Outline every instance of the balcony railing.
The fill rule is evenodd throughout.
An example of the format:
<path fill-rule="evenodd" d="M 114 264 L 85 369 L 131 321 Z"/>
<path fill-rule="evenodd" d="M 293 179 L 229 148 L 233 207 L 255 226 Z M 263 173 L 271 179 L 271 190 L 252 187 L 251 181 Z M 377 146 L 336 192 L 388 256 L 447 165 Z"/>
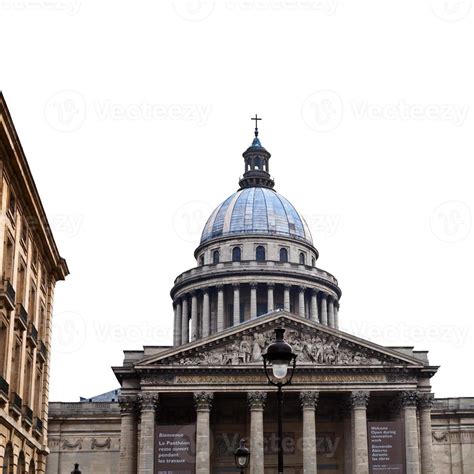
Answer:
<path fill-rule="evenodd" d="M 13 310 L 15 307 L 15 302 L 16 294 L 14 289 L 10 282 L 10 281 L 5 279 L 3 282 L 3 285 L 0 290 L 0 296 L 4 302 L 9 310 Z"/>
<path fill-rule="evenodd" d="M 16 318 L 15 318 L 17 326 L 21 330 L 26 330 L 28 326 L 28 314 L 26 310 L 22 304 L 18 303 L 16 307 Z"/>
<path fill-rule="evenodd" d="M 11 397 L 10 409 L 12 413 L 18 416 L 22 415 L 22 398 L 15 392 L 14 391 Z"/>
<path fill-rule="evenodd" d="M 29 323 L 28 326 L 28 337 L 27 335 L 28 343 L 33 347 L 37 347 L 38 343 L 38 331 L 34 325 L 33 323 Z"/>
<path fill-rule="evenodd" d="M 24 405 L 23 408 L 23 424 L 28 425 L 26 426 L 31 427 L 33 423 L 33 410 L 29 407 L 26 405 Z"/>
<path fill-rule="evenodd" d="M 2 377 L 0 375 L 0 403 L 5 403 L 8 401 L 9 397 L 9 385 L 6 380 Z"/>
<path fill-rule="evenodd" d="M 37 417 L 35 419 L 34 426 L 34 430 L 36 435 L 41 436 L 43 433 L 43 423 L 41 419 Z"/>
<path fill-rule="evenodd" d="M 40 340 L 38 349 L 37 354 L 38 359 L 43 363 L 46 362 L 47 356 L 47 350 L 46 346 L 42 340 L 41 342 Z"/>

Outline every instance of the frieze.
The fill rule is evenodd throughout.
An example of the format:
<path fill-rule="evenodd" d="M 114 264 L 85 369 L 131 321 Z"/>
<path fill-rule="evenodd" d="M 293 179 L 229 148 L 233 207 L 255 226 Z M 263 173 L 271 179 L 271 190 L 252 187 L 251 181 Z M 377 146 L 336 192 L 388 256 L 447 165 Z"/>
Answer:
<path fill-rule="evenodd" d="M 400 361 L 347 341 L 338 337 L 314 330 L 310 332 L 303 333 L 294 329 L 287 329 L 285 336 L 286 341 L 291 345 L 298 358 L 298 363 L 309 363 L 317 365 L 383 365 L 389 363 L 399 363 Z M 263 332 L 257 332 L 241 335 L 229 342 L 225 341 L 215 348 L 200 347 L 199 351 L 189 352 L 186 356 L 182 354 L 162 360 L 160 364 L 183 365 L 187 366 L 216 365 L 223 366 L 262 363 L 262 355 L 268 345 L 274 341 L 274 329 Z"/>
<path fill-rule="evenodd" d="M 83 444 L 83 439 L 81 438 L 74 442 L 74 443 L 68 440 L 67 439 L 63 440 L 62 447 L 63 450 L 67 450 L 70 449 L 74 450 L 75 449 L 82 450 Z"/>
<path fill-rule="evenodd" d="M 100 441 L 95 438 L 91 438 L 91 450 L 98 449 L 110 449 L 111 447 L 111 438 L 109 437 L 104 440 L 105 441 Z"/>
<path fill-rule="evenodd" d="M 259 384 L 268 385 L 265 375 L 240 374 L 230 375 L 217 374 L 215 375 L 175 375 L 174 384 L 190 384 L 195 385 L 204 384 L 211 385 L 234 384 Z M 342 374 L 338 375 L 326 374 L 301 374 L 293 378 L 293 385 L 309 383 L 373 383 L 386 382 L 386 376 L 383 374 L 375 374 L 371 375 L 361 374 Z"/>

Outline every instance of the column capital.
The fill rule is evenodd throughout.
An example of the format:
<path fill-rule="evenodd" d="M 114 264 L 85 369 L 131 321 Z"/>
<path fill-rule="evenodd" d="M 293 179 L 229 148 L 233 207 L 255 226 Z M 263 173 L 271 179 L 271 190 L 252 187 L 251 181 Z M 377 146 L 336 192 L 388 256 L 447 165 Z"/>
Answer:
<path fill-rule="evenodd" d="M 365 408 L 367 407 L 370 395 L 370 392 L 366 391 L 353 391 L 350 396 L 350 401 L 352 409 L 353 408 Z"/>
<path fill-rule="evenodd" d="M 417 400 L 418 402 L 418 407 L 421 409 L 431 409 L 433 405 L 434 400 L 434 396 L 432 393 L 428 392 L 418 392 Z"/>
<path fill-rule="evenodd" d="M 321 297 L 322 299 L 327 300 L 329 295 L 323 291 L 321 291 Z"/>
<path fill-rule="evenodd" d="M 415 391 L 404 391 L 400 393 L 400 403 L 403 408 L 410 407 L 416 407 L 417 405 L 417 392 Z"/>
<path fill-rule="evenodd" d="M 270 282 L 266 283 L 268 289 L 274 289 L 275 287 L 275 282 Z"/>
<path fill-rule="evenodd" d="M 121 395 L 118 399 L 121 415 L 130 414 L 134 414 L 138 411 L 139 405 L 139 401 L 137 395 Z"/>
<path fill-rule="evenodd" d="M 236 282 L 232 283 L 232 286 L 234 290 L 239 290 L 240 288 L 240 283 L 234 283 Z"/>
<path fill-rule="evenodd" d="M 290 290 L 292 285 L 290 284 L 284 284 L 284 289 L 289 291 Z"/>
<path fill-rule="evenodd" d="M 258 283 L 256 282 L 250 282 L 250 284 L 249 284 L 251 288 L 252 289 L 256 289 L 258 285 Z"/>
<path fill-rule="evenodd" d="M 141 411 L 154 411 L 158 408 L 159 396 L 158 394 L 151 392 L 143 392 L 138 395 L 138 400 L 140 405 Z"/>
<path fill-rule="evenodd" d="M 257 391 L 253 392 L 248 392 L 247 395 L 247 399 L 251 410 L 254 409 L 262 409 L 263 411 L 266 402 L 267 396 L 267 392 L 262 392 Z"/>
<path fill-rule="evenodd" d="M 319 392 L 313 391 L 302 391 L 299 395 L 300 400 L 302 408 L 304 409 L 306 408 L 310 408 L 314 409 L 317 407 L 319 396 Z"/>
<path fill-rule="evenodd" d="M 203 392 L 194 392 L 193 396 L 195 407 L 197 411 L 207 411 L 211 409 L 214 395 L 213 392 L 207 392 L 201 391 Z"/>
<path fill-rule="evenodd" d="M 302 285 L 299 285 L 298 288 L 300 292 L 304 292 L 306 290 L 306 286 Z"/>
<path fill-rule="evenodd" d="M 203 287 L 205 288 L 201 288 L 200 291 L 204 294 L 202 295 L 207 294 L 209 293 L 209 288 L 207 287 Z"/>
<path fill-rule="evenodd" d="M 220 285 L 216 285 L 217 292 L 218 291 L 223 291 L 224 289 L 224 285 L 222 284 L 218 284 Z"/>
<path fill-rule="evenodd" d="M 320 291 L 319 289 L 315 288 L 311 288 L 311 291 L 312 295 L 317 296 Z"/>

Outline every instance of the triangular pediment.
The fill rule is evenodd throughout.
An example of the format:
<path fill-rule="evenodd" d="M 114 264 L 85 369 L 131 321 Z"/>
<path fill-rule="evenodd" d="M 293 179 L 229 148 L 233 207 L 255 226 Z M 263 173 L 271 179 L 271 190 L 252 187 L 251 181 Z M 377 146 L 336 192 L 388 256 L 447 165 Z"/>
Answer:
<path fill-rule="evenodd" d="M 135 364 L 136 369 L 164 366 L 208 367 L 237 366 L 250 366 L 262 363 L 262 354 L 270 343 L 274 341 L 274 329 L 279 326 L 285 327 L 285 339 L 292 347 L 297 356 L 298 366 L 308 365 L 313 366 L 399 366 L 424 367 L 423 361 L 392 349 L 386 348 L 335 329 L 300 317 L 288 312 L 279 310 L 215 334 L 178 347 L 174 347 L 160 353 L 141 360 Z"/>

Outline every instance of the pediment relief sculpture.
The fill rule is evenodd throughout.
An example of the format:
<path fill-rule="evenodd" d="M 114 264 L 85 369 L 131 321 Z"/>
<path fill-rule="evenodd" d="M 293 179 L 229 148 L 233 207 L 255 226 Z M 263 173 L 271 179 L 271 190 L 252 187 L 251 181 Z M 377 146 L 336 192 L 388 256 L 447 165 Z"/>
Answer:
<path fill-rule="evenodd" d="M 400 363 L 400 361 L 362 346 L 358 346 L 341 338 L 320 331 L 302 332 L 292 329 L 286 329 L 285 339 L 292 347 L 297 356 L 298 363 L 309 363 L 319 365 L 381 365 L 389 363 Z M 238 335 L 231 341 L 226 341 L 221 345 L 214 348 L 202 347 L 161 360 L 159 364 L 186 365 L 233 366 L 262 363 L 262 355 L 267 347 L 274 339 L 274 329 L 263 332 L 255 332 L 251 334 Z"/>

